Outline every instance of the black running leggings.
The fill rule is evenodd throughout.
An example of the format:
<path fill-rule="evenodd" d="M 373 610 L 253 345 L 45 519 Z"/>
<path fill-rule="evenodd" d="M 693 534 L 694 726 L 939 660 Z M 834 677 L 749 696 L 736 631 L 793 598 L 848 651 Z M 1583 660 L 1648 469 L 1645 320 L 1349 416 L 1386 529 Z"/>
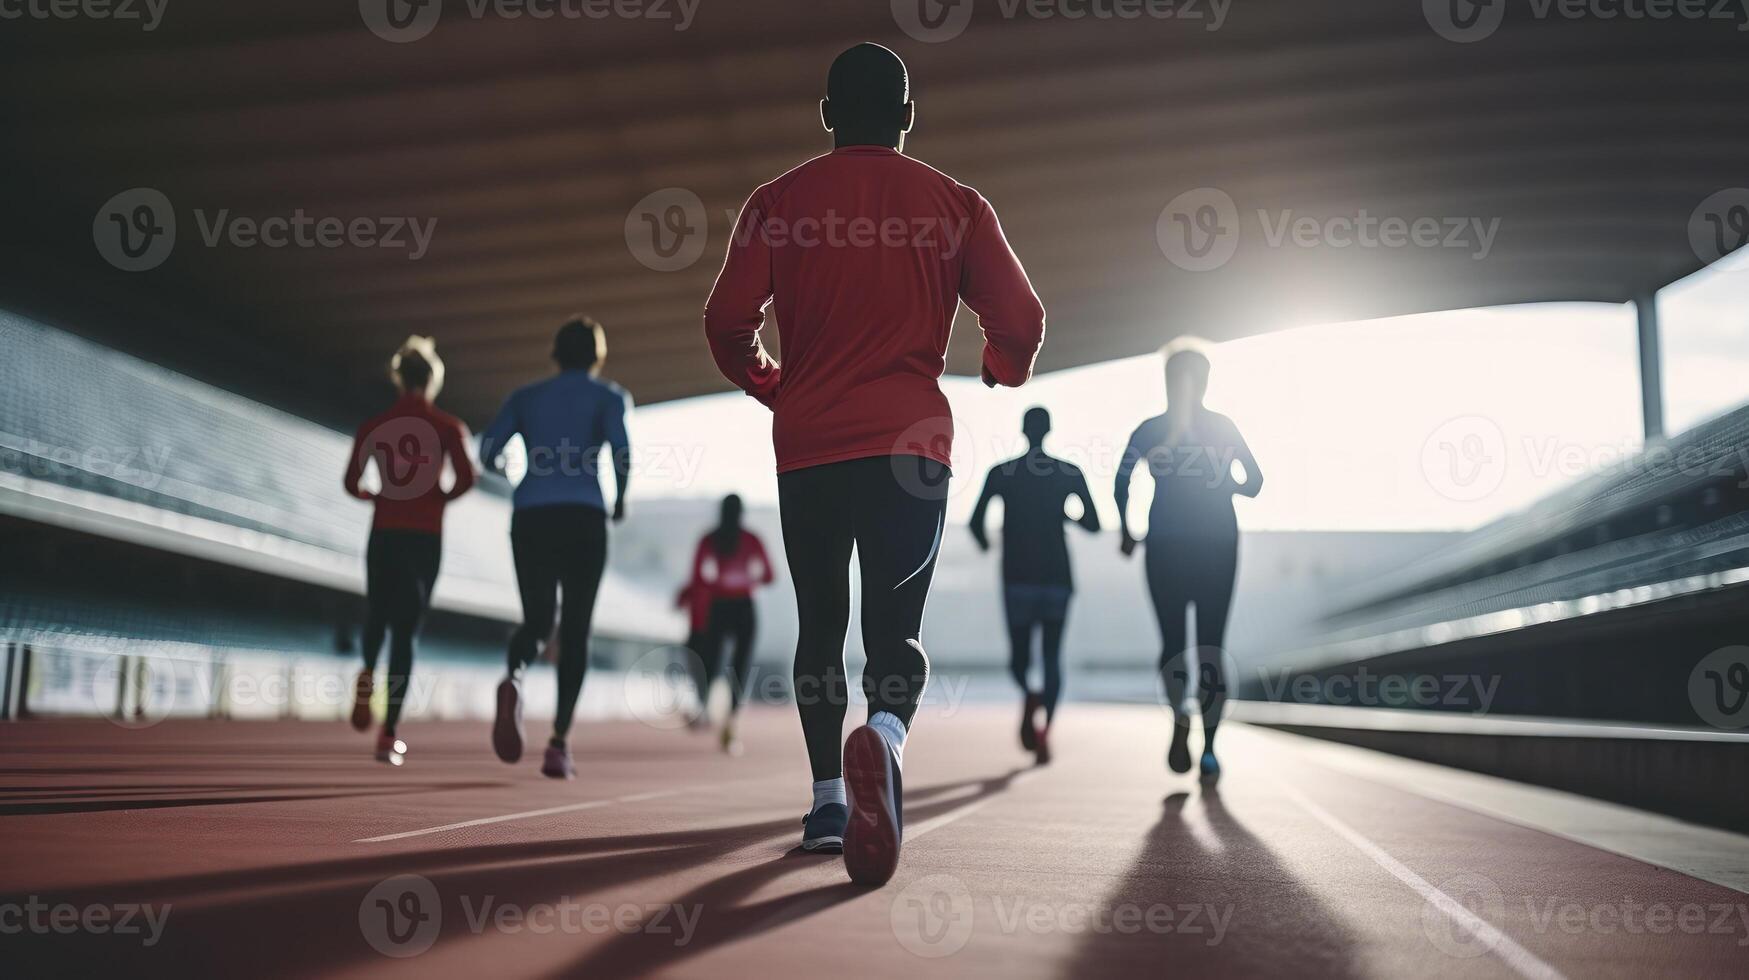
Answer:
<path fill-rule="evenodd" d="M 374 674 L 386 634 L 390 640 L 390 649 L 385 730 L 393 733 L 400 718 L 414 660 L 416 640 L 429 606 L 431 594 L 439 570 L 442 549 L 440 535 L 412 530 L 372 529 L 366 553 L 368 611 L 362 638 L 365 671 Z"/>
<path fill-rule="evenodd" d="M 1062 691 L 1061 648 L 1066 619 L 1068 597 L 1056 598 L 1019 593 L 1011 586 L 1005 598 L 1005 617 L 1009 633 L 1011 650 L 1010 674 L 1023 692 L 1031 693 L 1028 676 L 1032 660 L 1033 636 L 1038 634 L 1042 673 L 1042 686 L 1038 692 L 1041 706 L 1045 709 L 1047 727 L 1053 719 Z"/>
<path fill-rule="evenodd" d="M 1227 685 L 1224 674 L 1224 637 L 1229 615 L 1237 565 L 1237 536 L 1226 537 L 1155 533 L 1146 538 L 1146 577 L 1162 635 L 1162 650 L 1159 668 L 1172 710 L 1180 722 L 1190 674 L 1185 616 L 1187 605 L 1195 604 L 1196 618 L 1197 690 L 1207 748 L 1211 746 L 1224 707 Z"/>
<path fill-rule="evenodd" d="M 732 710 L 738 711 L 742 705 L 749 680 L 756 624 L 753 600 L 749 598 L 726 598 L 713 601 L 705 629 L 698 634 L 694 651 L 700 658 L 695 677 L 700 706 L 707 702 L 711 683 L 723 668 L 725 646 L 732 643 L 733 650 L 728 669 L 727 679 L 731 696 Z"/>
<path fill-rule="evenodd" d="M 889 711 L 908 727 L 927 684 L 928 661 L 920 642 L 922 618 L 944 528 L 949 469 L 939 462 L 916 456 L 883 456 L 798 469 L 779 476 L 780 509 L 788 564 L 797 595 L 799 630 L 792 683 L 815 781 L 841 777 L 843 724 L 848 705 L 843 652 L 850 614 L 850 559 L 854 545 L 861 573 L 861 620 L 866 663 L 861 681 L 870 713 Z"/>
<path fill-rule="evenodd" d="M 512 545 L 524 620 L 511 637 L 508 653 L 508 668 L 515 674 L 534 661 L 553 629 L 556 614 L 559 621 L 558 695 L 553 737 L 562 740 L 568 733 L 587 669 L 592 616 L 606 562 L 607 548 L 606 515 L 600 509 L 584 505 L 551 505 L 516 510 L 512 520 Z M 562 592 L 562 606 L 555 594 Z"/>

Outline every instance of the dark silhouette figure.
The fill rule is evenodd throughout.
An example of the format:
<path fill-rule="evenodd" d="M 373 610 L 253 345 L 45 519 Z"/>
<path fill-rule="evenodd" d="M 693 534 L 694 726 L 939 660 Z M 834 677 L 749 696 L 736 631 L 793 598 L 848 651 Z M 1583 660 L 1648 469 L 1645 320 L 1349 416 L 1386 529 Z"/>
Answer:
<path fill-rule="evenodd" d="M 575 767 L 566 740 L 586 674 L 593 613 L 607 558 L 609 518 L 598 472 L 603 446 L 609 448 L 617 489 L 611 520 L 623 521 L 630 476 L 630 450 L 626 424 L 631 398 L 620 386 L 597 378 L 606 354 L 605 330 L 589 317 L 577 316 L 564 323 L 556 334 L 553 353 L 559 373 L 513 392 L 481 439 L 481 461 L 489 468 L 501 471 L 504 449 L 513 435 L 522 437 L 528 468 L 514 490 L 511 541 L 524 621 L 509 640 L 506 678 L 498 688 L 493 747 L 503 762 L 519 761 L 524 747 L 520 681 L 523 670 L 535 660 L 558 617 L 559 639 L 557 708 L 541 771 L 550 778 L 572 779 Z"/>
<path fill-rule="evenodd" d="M 1061 641 L 1074 584 L 1063 526 L 1068 519 L 1064 504 L 1071 497 L 1080 499 L 1082 514 L 1077 523 L 1092 533 L 1101 528 L 1084 475 L 1077 466 L 1046 454 L 1043 442 L 1051 427 L 1049 411 L 1035 406 L 1024 415 L 1023 431 L 1030 445 L 1025 454 L 991 468 L 971 519 L 971 531 L 981 550 L 990 549 L 985 527 L 988 504 L 997 497 L 1003 499 L 1002 568 L 1005 610 L 1011 645 L 1010 671 L 1025 696 L 1020 735 L 1023 748 L 1036 753 L 1039 763 L 1049 762 L 1048 734 L 1061 693 Z M 1040 637 L 1043 685 L 1034 693 L 1028 682 L 1035 633 Z M 1036 715 L 1041 706 L 1046 716 L 1043 727 L 1036 726 Z"/>
<path fill-rule="evenodd" d="M 682 593 L 683 599 L 701 604 L 704 618 L 689 644 L 698 658 L 695 675 L 700 712 L 694 720 L 695 729 L 709 726 L 705 713 L 710 687 L 724 666 L 725 646 L 733 646 L 727 677 L 732 705 L 721 732 L 722 749 L 732 754 L 740 754 L 736 725 L 749 679 L 756 628 L 754 590 L 775 580 L 771 564 L 760 538 L 742 525 L 743 503 L 739 495 L 730 494 L 722 500 L 719 525 L 703 537 L 696 548 L 689 582 Z"/>
<path fill-rule="evenodd" d="M 1114 491 L 1122 527 L 1121 551 L 1130 556 L 1137 543 L 1129 528 L 1129 487 L 1136 464 L 1145 462 L 1155 484 L 1146 542 L 1146 577 L 1162 635 L 1161 672 L 1174 718 L 1174 733 L 1168 760 L 1173 771 L 1186 772 L 1190 767 L 1185 695 L 1188 686 L 1186 608 L 1195 607 L 1199 698 L 1204 734 L 1201 770 L 1209 778 L 1220 774 L 1213 746 L 1225 698 L 1224 639 L 1237 568 L 1238 532 L 1232 502 L 1233 494 L 1255 497 L 1264 478 L 1234 422 L 1202 405 L 1209 374 L 1209 360 L 1197 350 L 1182 349 L 1170 354 L 1166 360 L 1167 412 L 1143 422 L 1131 436 L 1118 469 Z M 1244 469 L 1244 481 L 1233 478 L 1234 462 Z"/>
<path fill-rule="evenodd" d="M 435 408 L 433 402 L 443 381 L 443 365 L 430 338 L 410 337 L 390 361 L 390 374 L 401 394 L 387 411 L 365 422 L 357 431 L 343 482 L 349 495 L 374 503 L 374 516 L 366 554 L 367 618 L 362 639 L 364 666 L 356 680 L 352 724 L 359 732 L 370 728 L 374 675 L 386 633 L 390 642 L 386 713 L 375 751 L 379 760 L 400 766 L 407 744 L 396 735 L 414 660 L 416 640 L 428 610 L 441 559 L 443 511 L 448 503 L 471 489 L 477 476 L 467 451 L 468 433 L 462 421 Z M 374 461 L 380 487 L 372 493 L 361 486 L 366 466 Z M 440 480 L 446 461 L 453 472 L 452 486 L 445 491 Z"/>
<path fill-rule="evenodd" d="M 951 411 L 938 383 L 955 312 L 961 299 L 977 314 L 985 339 L 982 373 L 985 383 L 1018 386 L 1028 380 L 1043 333 L 1043 310 L 989 203 L 975 191 L 900 152 L 915 116 L 905 64 L 891 50 L 866 42 L 846 50 L 831 65 L 820 116 L 836 147 L 755 190 L 743 209 L 705 311 L 705 329 L 715 361 L 728 379 L 772 410 L 782 524 L 800 620 L 793 686 L 814 776 L 815 810 L 846 830 L 841 843 L 851 878 L 874 885 L 888 880 L 897 864 L 901 821 L 899 759 L 929 672 L 921 641 L 922 619 L 945 523 L 953 431 Z M 853 549 L 860 563 L 868 723 L 840 742 L 847 703 L 844 658 Z M 775 312 L 784 359 L 780 366 L 761 340 L 767 306 Z M 838 834 L 812 820 L 804 829 L 804 846 L 840 843 Z"/>

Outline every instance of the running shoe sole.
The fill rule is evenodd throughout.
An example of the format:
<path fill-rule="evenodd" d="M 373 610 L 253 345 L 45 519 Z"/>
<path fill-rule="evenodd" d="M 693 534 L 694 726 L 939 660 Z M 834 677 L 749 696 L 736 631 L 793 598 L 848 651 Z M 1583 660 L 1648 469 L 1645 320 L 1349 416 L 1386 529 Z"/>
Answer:
<path fill-rule="evenodd" d="M 837 836 L 825 836 L 814 839 L 805 839 L 801 845 L 803 850 L 808 852 L 829 853 L 842 853 L 844 846 L 844 838 Z"/>
<path fill-rule="evenodd" d="M 542 775 L 552 779 L 567 780 L 574 778 L 575 774 L 574 764 L 568 759 L 561 759 L 556 761 L 549 756 L 543 763 L 541 771 Z"/>
<path fill-rule="evenodd" d="M 493 746 L 498 757 L 506 763 L 515 763 L 522 757 L 524 745 L 519 688 L 513 680 L 507 678 L 499 684 L 497 692 L 497 709 L 492 736 Z"/>
<path fill-rule="evenodd" d="M 1187 773 L 1191 767 L 1191 759 L 1188 746 L 1189 728 L 1187 724 L 1175 724 L 1173 738 L 1168 754 L 1168 765 L 1175 773 Z"/>
<path fill-rule="evenodd" d="M 359 732 L 367 731 L 371 728 L 372 716 L 370 701 L 373 691 L 373 680 L 371 675 L 361 673 L 355 682 L 355 698 L 350 720 L 352 727 Z"/>
<path fill-rule="evenodd" d="M 865 725 L 853 731 L 847 740 L 843 752 L 846 787 L 849 804 L 849 818 L 842 846 L 847 872 L 852 881 L 862 885 L 878 886 L 887 882 L 896 870 L 901 846 L 899 814 L 896 805 L 894 760 L 884 738 L 874 729 Z"/>

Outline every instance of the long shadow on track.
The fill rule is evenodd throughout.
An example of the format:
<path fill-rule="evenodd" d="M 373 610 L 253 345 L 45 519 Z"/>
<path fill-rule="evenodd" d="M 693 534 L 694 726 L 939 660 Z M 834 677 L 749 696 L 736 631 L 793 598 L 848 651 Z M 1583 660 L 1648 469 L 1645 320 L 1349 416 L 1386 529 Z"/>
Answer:
<path fill-rule="evenodd" d="M 1258 838 L 1223 802 L 1215 783 L 1205 783 L 1197 795 L 1177 791 L 1166 798 L 1160 819 L 1149 831 L 1141 853 L 1105 902 L 1106 908 L 1171 909 L 1169 927 L 1087 934 L 1063 976 L 1069 978 L 1148 972 L 1152 975 L 1343 977 L 1358 976 L 1361 969 L 1348 958 L 1357 944 L 1321 899 L 1279 862 L 1271 846 Z"/>
<path fill-rule="evenodd" d="M 42 903 L 113 907 L 123 903 L 169 904 L 170 912 L 160 942 L 147 949 L 139 936 L 27 933 L 9 938 L 8 960 L 30 976 L 86 976 L 125 969 L 193 975 L 311 975 L 357 963 L 385 963 L 365 940 L 375 912 L 361 907 L 370 889 L 390 876 L 419 875 L 431 880 L 439 899 L 441 928 L 429 957 L 495 928 L 488 920 L 481 929 L 470 914 L 488 900 L 496 907 L 528 908 L 567 900 L 589 902 L 591 894 L 679 875 L 740 850 L 769 845 L 773 859 L 733 872 L 678 898 L 657 886 L 646 901 L 677 906 L 704 904 L 710 918 L 686 948 L 677 951 L 668 937 L 639 933 L 601 937 L 600 952 L 585 955 L 589 976 L 627 975 L 801 918 L 862 892 L 846 883 L 744 908 L 717 909 L 788 872 L 817 866 L 814 861 L 784 858 L 800 829 L 799 813 L 793 817 L 731 827 L 495 845 L 447 847 L 279 867 L 195 874 L 32 897 Z M 923 820 L 1006 788 L 1017 772 L 909 790 L 907 819 Z M 564 939 L 587 944 L 597 939 L 588 933 Z"/>

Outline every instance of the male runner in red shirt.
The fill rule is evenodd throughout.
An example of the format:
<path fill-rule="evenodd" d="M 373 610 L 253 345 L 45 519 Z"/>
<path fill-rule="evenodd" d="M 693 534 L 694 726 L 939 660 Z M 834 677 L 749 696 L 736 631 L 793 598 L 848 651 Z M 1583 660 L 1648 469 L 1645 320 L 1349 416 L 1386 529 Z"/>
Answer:
<path fill-rule="evenodd" d="M 841 53 L 830 69 L 821 115 L 836 147 L 755 191 L 742 212 L 705 313 L 705 328 L 715 360 L 726 377 L 772 409 L 784 540 L 798 601 L 799 631 L 793 681 L 814 779 L 814 804 L 804 822 L 804 849 L 841 850 L 853 881 L 883 884 L 896 868 L 902 834 L 900 763 L 907 732 L 927 681 L 928 663 L 920 642 L 921 620 L 944 526 L 953 422 L 939 385 L 952 321 L 960 299 L 979 316 L 985 339 L 982 374 L 985 384 L 1017 386 L 1028 380 L 1044 332 L 1044 311 L 988 203 L 978 192 L 899 152 L 915 117 L 905 67 L 893 51 L 866 42 Z M 839 747 L 847 701 L 842 655 L 850 602 L 849 563 L 854 544 L 861 568 L 863 640 L 867 661 L 862 680 L 871 718 Z M 780 367 L 759 339 L 767 304 L 774 305 L 784 356 Z"/>

